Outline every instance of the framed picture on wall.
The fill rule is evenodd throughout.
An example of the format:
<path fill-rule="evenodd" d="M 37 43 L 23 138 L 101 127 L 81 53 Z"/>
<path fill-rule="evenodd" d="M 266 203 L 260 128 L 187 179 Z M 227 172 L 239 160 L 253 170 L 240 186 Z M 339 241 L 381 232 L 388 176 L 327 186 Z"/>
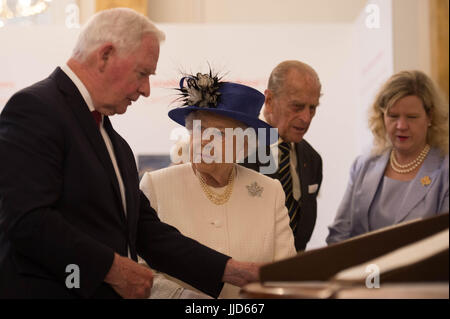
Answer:
<path fill-rule="evenodd" d="M 160 169 L 165 168 L 171 165 L 171 161 L 170 156 L 169 154 L 164 154 L 160 155 L 138 155 L 138 165 L 139 179 L 141 179 L 144 173 Z"/>

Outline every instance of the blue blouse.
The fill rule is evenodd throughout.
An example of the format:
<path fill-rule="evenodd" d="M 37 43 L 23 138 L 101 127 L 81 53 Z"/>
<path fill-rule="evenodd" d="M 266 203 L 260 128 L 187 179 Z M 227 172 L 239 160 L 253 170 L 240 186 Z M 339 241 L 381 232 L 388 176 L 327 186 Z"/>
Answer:
<path fill-rule="evenodd" d="M 406 198 L 407 189 L 412 181 L 400 181 L 384 176 L 382 182 L 380 183 L 373 201 L 369 210 L 369 230 L 371 231 L 392 225 L 396 223 L 397 212 L 401 211 L 405 204 L 404 202 Z"/>
<path fill-rule="evenodd" d="M 346 191 L 339 207 L 334 221 L 329 227 L 330 233 L 326 240 L 328 244 L 338 242 L 383 227 L 397 224 L 409 220 L 420 218 L 425 218 L 448 212 L 449 208 L 449 155 L 442 156 L 437 148 L 432 148 L 423 163 L 416 176 L 412 181 L 404 182 L 388 179 L 384 176 L 385 168 L 388 163 L 390 154 L 389 150 L 380 156 L 365 155 L 357 158 L 351 168 L 349 181 Z"/>

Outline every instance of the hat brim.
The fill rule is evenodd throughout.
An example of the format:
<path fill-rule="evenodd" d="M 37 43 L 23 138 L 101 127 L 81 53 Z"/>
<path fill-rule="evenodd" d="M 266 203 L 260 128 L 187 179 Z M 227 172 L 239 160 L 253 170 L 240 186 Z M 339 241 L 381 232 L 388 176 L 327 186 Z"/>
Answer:
<path fill-rule="evenodd" d="M 240 113 L 235 111 L 231 111 L 223 109 L 209 108 L 203 108 L 196 106 L 187 106 L 189 107 L 177 108 L 169 111 L 168 116 L 174 121 L 182 126 L 186 126 L 185 119 L 187 115 L 194 111 L 204 111 L 213 113 L 225 116 L 242 122 L 250 127 L 254 128 L 257 135 L 259 129 L 265 130 L 266 136 L 266 145 L 270 145 L 274 143 L 278 140 L 278 134 L 271 134 L 271 129 L 275 129 L 267 123 L 257 118 L 248 115 L 244 113 Z"/>

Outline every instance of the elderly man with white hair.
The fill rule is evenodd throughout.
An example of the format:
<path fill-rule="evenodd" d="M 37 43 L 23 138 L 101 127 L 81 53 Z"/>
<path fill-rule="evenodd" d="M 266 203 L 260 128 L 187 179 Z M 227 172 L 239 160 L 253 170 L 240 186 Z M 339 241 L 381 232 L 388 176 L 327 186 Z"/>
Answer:
<path fill-rule="evenodd" d="M 159 48 L 164 36 L 147 18 L 129 9 L 113 9 L 98 13 L 86 25 L 81 33 L 73 54 L 65 66 L 56 69 L 48 78 L 16 93 L 7 103 L 0 116 L 0 243 L 0 298 L 146 298 L 150 295 L 153 278 L 152 270 L 136 263 L 138 254 L 154 269 L 163 271 L 186 282 L 216 298 L 225 282 L 239 286 L 258 279 L 258 265 L 236 261 L 184 236 L 176 229 L 160 221 L 146 197 L 139 189 L 138 175 L 133 154 L 128 144 L 113 128 L 108 116 L 125 113 L 128 107 L 141 96 L 150 96 L 149 76 L 155 73 L 159 56 Z"/>
<path fill-rule="evenodd" d="M 306 249 L 307 244 L 311 237 L 315 225 L 317 214 L 317 196 L 319 192 L 322 180 L 322 159 L 315 149 L 304 139 L 314 117 L 320 100 L 322 87 L 318 76 L 315 70 L 305 63 L 294 60 L 290 60 L 282 62 L 274 68 L 270 76 L 265 94 L 264 119 L 272 126 L 278 128 L 280 139 L 270 147 L 273 154 L 278 154 L 278 169 L 274 172 L 266 175 L 280 180 L 286 195 L 286 204 L 290 218 L 290 224 L 294 235 L 297 252 Z M 244 165 L 249 168 L 259 171 L 266 165 L 260 162 L 253 163 L 247 161 Z"/>

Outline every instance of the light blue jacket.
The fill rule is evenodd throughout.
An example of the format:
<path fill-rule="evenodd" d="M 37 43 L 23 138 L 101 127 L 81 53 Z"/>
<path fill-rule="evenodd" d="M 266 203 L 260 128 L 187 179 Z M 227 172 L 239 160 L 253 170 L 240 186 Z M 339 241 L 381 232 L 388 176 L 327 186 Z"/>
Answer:
<path fill-rule="evenodd" d="M 344 196 L 339 208 L 334 222 L 329 228 L 329 234 L 326 240 L 328 244 L 334 243 L 374 230 L 369 228 L 369 210 L 380 183 L 383 179 L 386 166 L 388 164 L 390 151 L 378 156 L 361 156 L 356 159 L 352 166 L 350 173 L 350 179 Z M 432 148 L 416 176 L 410 183 L 404 196 L 407 204 L 397 211 L 391 211 L 395 216 L 395 224 L 408 220 L 424 217 L 429 217 L 449 211 L 449 156 L 441 156 L 438 149 Z M 422 179 L 427 176 L 432 182 L 428 185 L 422 183 Z"/>

